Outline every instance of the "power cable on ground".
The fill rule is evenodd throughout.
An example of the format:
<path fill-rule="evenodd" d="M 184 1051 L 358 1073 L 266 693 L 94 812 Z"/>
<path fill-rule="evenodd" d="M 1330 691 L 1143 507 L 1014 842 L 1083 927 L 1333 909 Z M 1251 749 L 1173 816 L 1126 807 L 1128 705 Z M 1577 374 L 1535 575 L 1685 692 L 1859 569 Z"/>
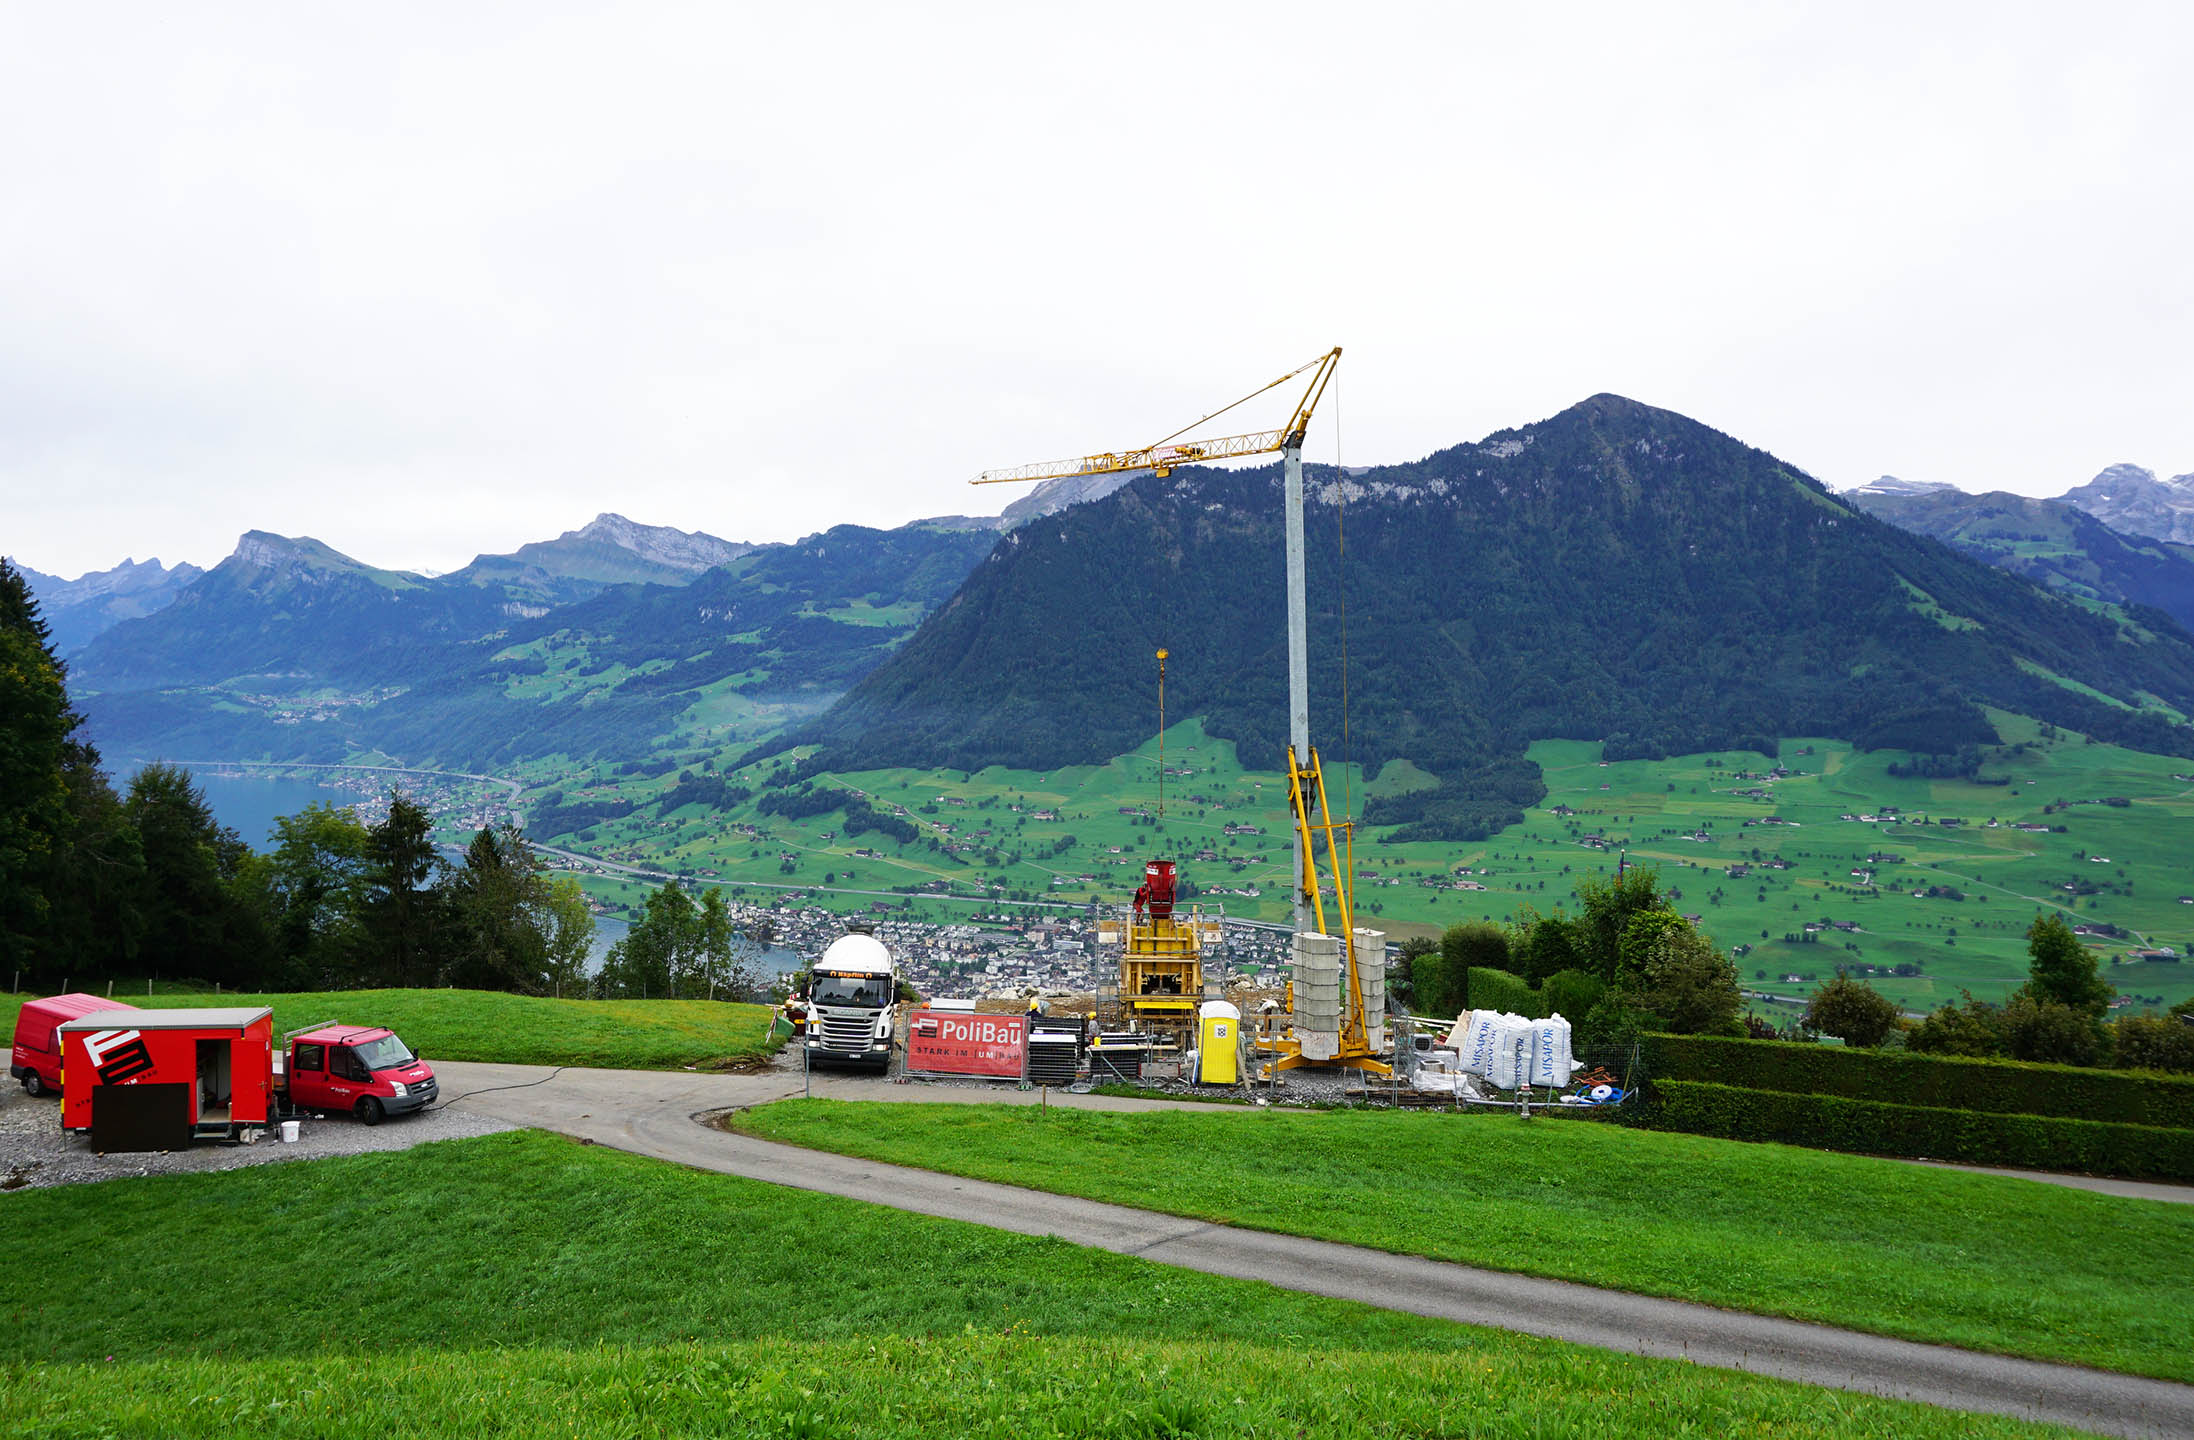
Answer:
<path fill-rule="evenodd" d="M 529 1088 L 546 1083 L 562 1073 L 566 1066 L 557 1066 L 550 1074 L 531 1081 L 475 1089 L 443 1100 L 434 1105 L 425 1108 L 427 1113 L 446 1108 L 466 1098 L 482 1094 L 521 1088 Z"/>

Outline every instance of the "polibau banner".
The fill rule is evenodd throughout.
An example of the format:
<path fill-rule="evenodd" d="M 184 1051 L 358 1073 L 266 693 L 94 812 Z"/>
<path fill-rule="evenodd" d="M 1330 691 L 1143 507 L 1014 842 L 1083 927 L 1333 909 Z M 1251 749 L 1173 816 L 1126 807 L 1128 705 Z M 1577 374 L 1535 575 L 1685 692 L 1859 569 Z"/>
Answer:
<path fill-rule="evenodd" d="M 1025 1016 L 958 1013 L 916 1009 L 908 1026 L 906 1070 L 1019 1079 L 1023 1075 L 1027 1028 Z"/>

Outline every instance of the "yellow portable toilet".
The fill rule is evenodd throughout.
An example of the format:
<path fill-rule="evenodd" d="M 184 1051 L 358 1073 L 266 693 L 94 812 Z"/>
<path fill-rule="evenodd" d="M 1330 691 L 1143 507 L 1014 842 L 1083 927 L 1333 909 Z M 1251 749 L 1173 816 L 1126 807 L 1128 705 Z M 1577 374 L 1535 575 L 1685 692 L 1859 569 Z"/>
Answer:
<path fill-rule="evenodd" d="M 1238 1050 L 1240 1031 L 1240 1012 L 1233 1004 L 1223 1001 L 1205 1001 L 1199 1008 L 1200 1035 L 1198 1081 L 1207 1084 L 1233 1084 L 1239 1081 Z"/>

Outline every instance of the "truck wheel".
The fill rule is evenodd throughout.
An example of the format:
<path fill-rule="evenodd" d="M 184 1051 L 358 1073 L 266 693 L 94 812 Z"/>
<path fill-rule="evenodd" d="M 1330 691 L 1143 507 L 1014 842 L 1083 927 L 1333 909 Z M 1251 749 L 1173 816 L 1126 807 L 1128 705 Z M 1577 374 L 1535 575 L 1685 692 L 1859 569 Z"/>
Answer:
<path fill-rule="evenodd" d="M 358 1121 L 368 1126 L 377 1126 L 384 1117 L 384 1108 L 377 1098 L 369 1096 L 359 1099 L 353 1113 Z"/>
<path fill-rule="evenodd" d="M 27 1093 L 34 1097 L 41 1096 L 47 1093 L 47 1089 L 41 1075 L 33 1069 L 23 1080 L 23 1085 Z"/>

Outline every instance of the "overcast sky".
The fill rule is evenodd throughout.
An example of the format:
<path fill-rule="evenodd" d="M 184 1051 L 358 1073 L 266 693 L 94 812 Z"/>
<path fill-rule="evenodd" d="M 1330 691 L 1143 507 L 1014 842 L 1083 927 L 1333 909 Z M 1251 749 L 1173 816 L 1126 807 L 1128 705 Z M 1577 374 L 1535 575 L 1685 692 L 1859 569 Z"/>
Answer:
<path fill-rule="evenodd" d="M 2194 16 L 2185 4 L 1197 5 L 6 6 L 0 42 L 0 552 L 66 576 L 133 556 L 216 563 L 246 528 L 312 535 L 373 564 L 440 570 L 581 524 L 600 510 L 752 541 L 1002 506 L 1013 494 L 964 484 L 978 469 L 1145 442 L 1338 343 L 1348 352 L 1309 451 L 1355 464 L 1408 460 L 1610 390 L 1693 415 L 1845 487 L 1883 474 L 2054 495 L 2116 461 L 2194 472 Z"/>

